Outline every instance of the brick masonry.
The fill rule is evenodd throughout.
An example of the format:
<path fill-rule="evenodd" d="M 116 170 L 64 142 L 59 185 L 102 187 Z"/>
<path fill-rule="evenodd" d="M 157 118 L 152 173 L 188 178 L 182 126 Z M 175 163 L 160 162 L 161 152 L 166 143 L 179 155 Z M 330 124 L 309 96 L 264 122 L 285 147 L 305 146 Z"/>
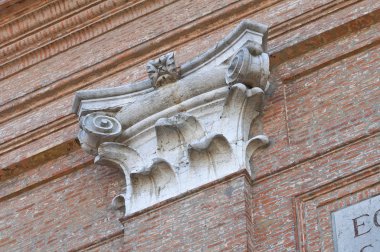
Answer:
<path fill-rule="evenodd" d="M 0 251 L 76 251 L 80 250 L 107 251 L 333 251 L 330 212 L 379 194 L 380 153 L 379 144 L 380 51 L 379 2 L 372 0 L 334 0 L 188 1 L 144 1 L 136 5 L 110 0 L 92 1 L 78 0 L 75 7 L 64 0 L 55 1 L 54 6 L 47 1 L 28 1 L 0 0 L 0 32 L 7 35 L 8 40 L 0 42 L 0 55 L 8 55 L 0 64 L 0 220 Z M 242 19 L 252 19 L 269 25 L 269 52 L 271 56 L 273 89 L 266 98 L 263 130 L 272 140 L 269 148 L 260 150 L 253 158 L 255 180 L 251 182 L 243 172 L 189 193 L 179 198 L 120 221 L 121 213 L 110 208 L 111 200 L 125 185 L 120 171 L 92 164 L 92 158 L 83 152 L 76 142 L 77 122 L 71 111 L 73 93 L 80 89 L 118 86 L 146 78 L 145 61 L 175 49 L 177 62 L 182 63 L 211 47 L 231 30 Z"/>

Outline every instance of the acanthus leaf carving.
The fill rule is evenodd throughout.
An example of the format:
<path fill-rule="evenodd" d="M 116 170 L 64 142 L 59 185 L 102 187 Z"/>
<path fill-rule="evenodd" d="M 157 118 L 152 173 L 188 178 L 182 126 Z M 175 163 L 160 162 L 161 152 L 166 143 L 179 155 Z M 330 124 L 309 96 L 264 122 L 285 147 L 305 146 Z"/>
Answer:
<path fill-rule="evenodd" d="M 81 120 L 81 130 L 78 136 L 85 151 L 97 156 L 94 160 L 100 164 L 119 167 L 123 170 L 126 182 L 125 190 L 112 201 L 115 208 L 124 208 L 126 216 L 146 208 L 238 171 L 245 170 L 252 176 L 250 161 L 256 150 L 269 144 L 269 139 L 260 132 L 253 132 L 256 124 L 260 124 L 265 91 L 268 87 L 269 67 L 269 58 L 265 51 L 266 47 L 267 27 L 250 21 L 245 21 L 215 47 L 180 67 L 176 67 L 174 61 L 174 53 L 170 53 L 148 63 L 148 70 L 151 86 L 130 88 L 127 93 L 117 90 L 99 90 L 105 94 L 96 94 L 91 98 L 94 93 L 83 94 L 74 102 Z M 109 114 L 109 102 L 113 99 L 117 101 L 112 103 L 114 113 Z M 115 110 L 115 104 L 119 104 L 119 110 Z M 86 102 L 80 97 L 86 97 Z M 99 108 L 104 104 L 104 110 Z"/>
<path fill-rule="evenodd" d="M 236 166 L 236 161 L 234 157 L 233 151 L 227 139 L 222 134 L 214 133 L 189 145 L 190 168 L 192 172 L 191 176 L 192 175 L 196 177 L 201 182 L 206 183 L 210 181 L 215 180 L 229 174 Z"/>

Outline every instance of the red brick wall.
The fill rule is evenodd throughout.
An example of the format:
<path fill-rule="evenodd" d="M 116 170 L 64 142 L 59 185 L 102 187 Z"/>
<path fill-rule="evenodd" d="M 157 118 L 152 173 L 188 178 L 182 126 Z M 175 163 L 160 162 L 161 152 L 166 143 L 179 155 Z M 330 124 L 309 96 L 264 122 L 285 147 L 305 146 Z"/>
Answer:
<path fill-rule="evenodd" d="M 120 231 L 122 227 L 118 220 L 119 216 L 110 210 L 110 202 L 115 195 L 123 185 L 122 175 L 119 171 L 100 166 L 89 165 L 79 168 L 68 174 L 60 174 L 55 178 L 50 178 L 32 186 L 23 188 L 25 192 L 18 192 L 7 199 L 1 199 L 1 245 L 3 251 L 33 251 L 37 250 L 44 251 L 54 248 L 54 250 L 67 251 L 75 248 L 82 244 L 89 243 Z M 33 176 L 45 173 L 51 167 L 46 167 Z M 60 163 L 53 163 L 52 166 L 60 166 Z"/>
<path fill-rule="evenodd" d="M 162 0 L 141 2 L 112 0 L 92 1 L 74 1 L 60 0 L 53 4 L 48 1 L 7 1 L 0 1 L 0 34 L 6 34 L 7 40 L 0 40 L 0 137 L 0 251 L 71 250 L 120 251 L 130 250 L 147 251 L 189 250 L 264 251 L 333 251 L 330 212 L 355 203 L 379 193 L 379 132 L 380 62 L 379 32 L 380 2 L 373 0 L 308 0 L 176 1 Z M 178 199 L 120 222 L 121 214 L 110 208 L 111 199 L 124 187 L 123 175 L 116 170 L 91 164 L 94 157 L 86 155 L 75 141 L 78 123 L 71 111 L 74 92 L 81 89 L 118 86 L 148 77 L 145 72 L 146 60 L 175 49 L 177 61 L 181 64 L 209 48 L 222 38 L 242 19 L 251 19 L 269 25 L 268 49 L 271 57 L 273 91 L 267 96 L 263 120 L 265 132 L 272 140 L 269 148 L 260 150 L 253 158 L 255 180 L 250 182 L 244 174 L 238 174 L 185 195 Z"/>

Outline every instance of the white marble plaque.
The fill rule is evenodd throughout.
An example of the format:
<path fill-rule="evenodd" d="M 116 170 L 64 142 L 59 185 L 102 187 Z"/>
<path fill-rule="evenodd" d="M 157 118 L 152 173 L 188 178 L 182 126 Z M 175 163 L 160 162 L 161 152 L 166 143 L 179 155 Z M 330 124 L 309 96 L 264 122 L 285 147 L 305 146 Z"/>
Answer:
<path fill-rule="evenodd" d="M 332 213 L 332 219 L 334 235 L 334 244 L 336 252 L 380 252 L 380 195 L 376 196 Z"/>

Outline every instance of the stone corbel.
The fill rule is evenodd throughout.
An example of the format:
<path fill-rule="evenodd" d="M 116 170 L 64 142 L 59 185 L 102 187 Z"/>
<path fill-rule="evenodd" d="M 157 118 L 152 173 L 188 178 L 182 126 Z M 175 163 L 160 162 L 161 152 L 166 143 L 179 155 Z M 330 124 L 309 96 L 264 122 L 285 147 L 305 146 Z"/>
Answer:
<path fill-rule="evenodd" d="M 126 182 L 126 189 L 112 201 L 116 208 L 123 207 L 127 216 L 216 180 L 221 179 L 240 170 L 245 170 L 252 175 L 250 160 L 256 149 L 269 143 L 268 138 L 260 132 L 254 132 L 254 125 L 261 124 L 260 120 L 265 92 L 269 86 L 269 58 L 266 52 L 267 27 L 251 21 L 244 21 L 215 47 L 177 68 L 174 59 L 174 53 L 169 53 L 147 63 L 148 80 L 115 88 L 85 91 L 78 91 L 74 104 L 74 110 L 80 118 L 80 131 L 78 137 L 84 150 L 95 156 L 95 163 L 117 167 L 123 170 Z"/>

